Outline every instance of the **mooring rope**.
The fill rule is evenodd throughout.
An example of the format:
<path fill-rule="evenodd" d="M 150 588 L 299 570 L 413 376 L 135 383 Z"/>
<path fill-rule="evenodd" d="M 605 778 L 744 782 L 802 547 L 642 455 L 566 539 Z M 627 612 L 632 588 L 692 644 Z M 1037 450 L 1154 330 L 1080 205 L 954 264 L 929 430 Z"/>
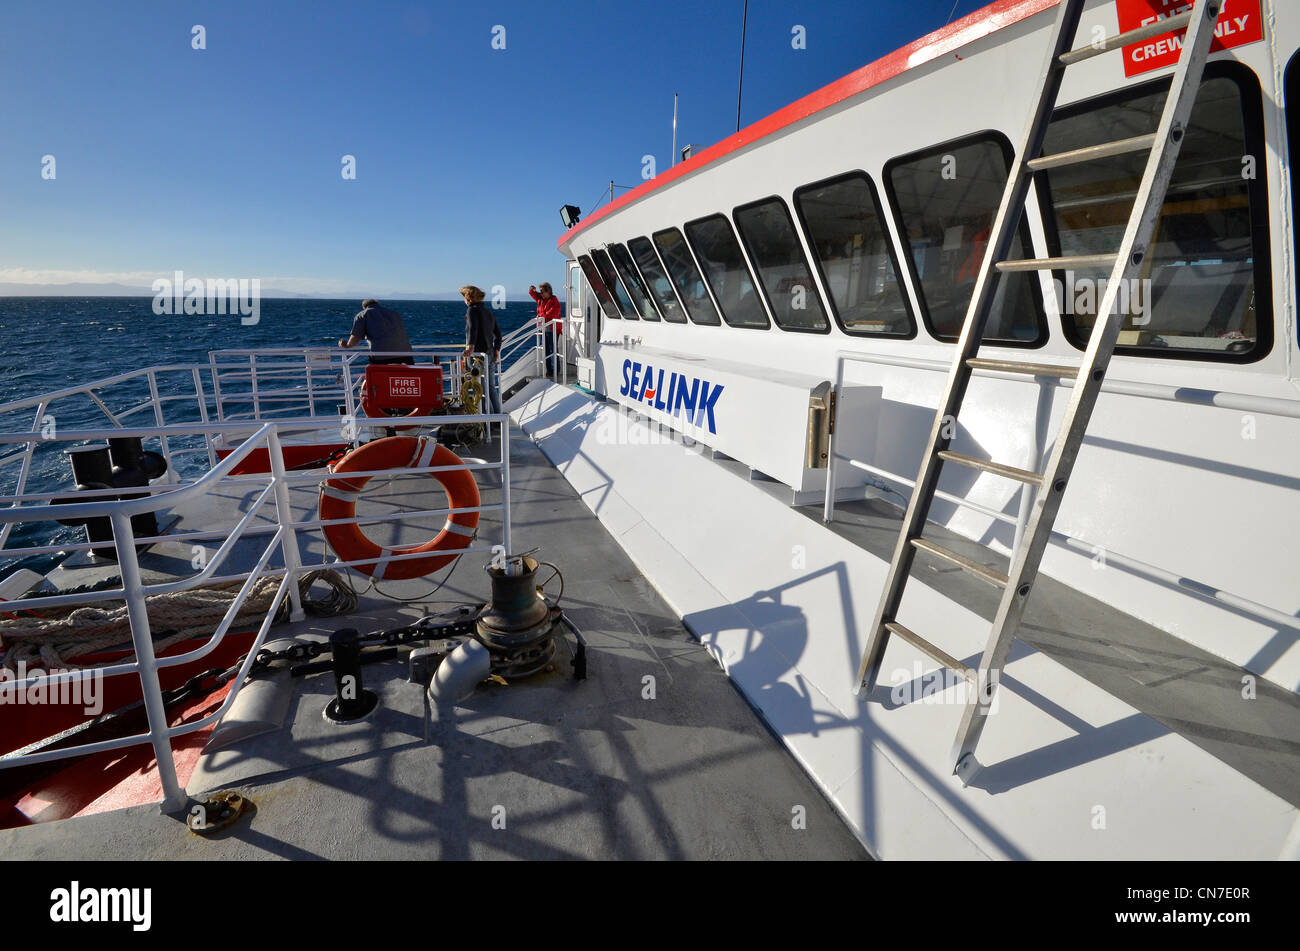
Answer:
<path fill-rule="evenodd" d="M 90 664 L 77 664 L 76 658 L 132 644 L 131 626 L 125 602 L 110 601 L 99 605 L 71 606 L 42 610 L 40 616 L 26 614 L 16 618 L 0 619 L 0 664 L 14 672 L 22 661 L 29 669 L 91 667 L 120 663 L 121 659 Z M 160 651 L 177 642 L 211 635 L 230 608 L 244 582 L 233 582 L 156 595 L 145 599 L 155 651 Z M 336 570 L 321 569 L 303 574 L 298 583 L 304 609 L 314 616 L 332 616 L 349 613 L 357 607 L 357 597 Z M 231 630 L 250 624 L 259 626 L 270 607 L 281 582 L 278 578 L 264 578 L 255 585 L 232 622 Z M 317 580 L 327 585 L 331 591 L 321 598 L 311 598 L 310 589 Z M 290 604 L 287 597 L 278 608 L 274 623 L 287 619 Z"/>

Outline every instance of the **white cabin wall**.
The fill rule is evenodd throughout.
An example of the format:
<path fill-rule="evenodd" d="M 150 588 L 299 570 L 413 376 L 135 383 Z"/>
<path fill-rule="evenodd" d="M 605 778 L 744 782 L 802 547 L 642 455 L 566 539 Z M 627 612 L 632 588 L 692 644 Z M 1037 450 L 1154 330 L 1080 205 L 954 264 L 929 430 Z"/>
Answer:
<path fill-rule="evenodd" d="M 1300 635 L 1294 627 L 1265 623 L 1105 562 L 1105 553 L 1127 556 L 1172 572 L 1195 586 L 1219 589 L 1294 616 L 1300 608 L 1300 419 L 1256 414 L 1254 439 L 1242 438 L 1248 423 L 1240 411 L 1104 393 L 1055 528 L 1095 546 L 1095 556 L 1051 546 L 1042 567 L 1048 574 L 1293 690 L 1300 688 Z M 1016 143 L 1032 103 L 1054 12 L 1048 11 L 965 47 L 955 56 L 924 64 L 714 162 L 586 226 L 565 248 L 571 255 L 660 230 L 776 193 L 792 208 L 795 188 L 858 168 L 871 176 L 884 202 L 883 165 L 895 157 L 982 130 L 998 130 Z M 1107 379 L 1297 400 L 1294 254 L 1281 91 L 1281 74 L 1300 41 L 1300 10 L 1272 8 L 1264 41 L 1217 55 L 1245 63 L 1259 76 L 1264 104 L 1273 273 L 1274 345 L 1267 357 L 1250 364 L 1228 364 L 1121 355 L 1113 358 Z M 908 267 L 899 267 L 919 327 L 915 340 L 854 337 L 833 326 L 828 335 L 606 319 L 604 341 L 639 338 L 644 346 L 735 362 L 834 379 L 836 350 L 950 362 L 953 346 L 932 339 L 921 322 Z M 940 371 L 849 363 L 845 381 L 881 387 L 880 415 L 856 424 L 875 429 L 871 463 L 907 476 L 914 474 L 944 378 Z M 963 434 L 987 457 L 1017 465 L 1032 465 L 1031 440 L 1038 395 L 1033 382 L 977 378 L 962 414 Z M 1062 104 L 1163 75 L 1160 70 L 1125 81 L 1119 55 L 1098 57 L 1068 71 Z M 1002 480 L 948 467 L 940 487 L 1014 515 L 1016 487 Z M 932 516 L 961 533 L 1006 551 L 1011 528 L 978 513 L 937 502 Z M 985 355 L 1077 364 L 1081 353 L 1066 340 L 1048 296 L 1048 343 L 1036 349 L 985 346 Z M 1085 14 L 1081 35 L 1095 22 L 1115 33 L 1114 3 L 1097 4 Z M 753 404 L 751 417 L 733 423 L 765 439 L 763 406 Z M 1046 255 L 1041 218 L 1031 199 L 1030 218 L 1036 255 Z M 1049 394 L 1053 431 L 1069 393 L 1062 387 Z M 885 217 L 902 265 L 904 251 L 890 214 Z"/>

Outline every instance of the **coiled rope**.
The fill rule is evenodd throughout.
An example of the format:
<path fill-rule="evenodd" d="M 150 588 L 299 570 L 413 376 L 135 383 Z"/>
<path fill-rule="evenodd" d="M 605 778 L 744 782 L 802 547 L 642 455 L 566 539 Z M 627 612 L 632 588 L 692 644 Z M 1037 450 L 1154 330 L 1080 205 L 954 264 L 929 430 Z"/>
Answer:
<path fill-rule="evenodd" d="M 125 602 L 112 601 L 93 606 L 73 606 L 41 610 L 41 617 L 28 615 L 0 620 L 1 665 L 15 672 L 20 661 L 28 667 L 63 668 L 92 667 L 120 663 L 120 659 L 80 665 L 76 658 L 132 644 L 131 627 Z M 177 642 L 211 635 L 231 607 L 243 582 L 233 582 L 156 595 L 145 599 L 155 651 L 160 651 Z M 303 574 L 298 583 L 304 610 L 314 616 L 334 616 L 349 613 L 357 608 L 357 596 L 336 570 L 320 569 Z M 243 603 L 231 626 L 232 631 L 251 624 L 259 627 L 273 601 L 281 580 L 273 577 L 258 582 Z M 330 591 L 321 598 L 310 597 L 310 588 L 318 581 L 327 585 Z M 290 609 L 288 597 L 279 606 L 273 623 L 286 620 Z"/>

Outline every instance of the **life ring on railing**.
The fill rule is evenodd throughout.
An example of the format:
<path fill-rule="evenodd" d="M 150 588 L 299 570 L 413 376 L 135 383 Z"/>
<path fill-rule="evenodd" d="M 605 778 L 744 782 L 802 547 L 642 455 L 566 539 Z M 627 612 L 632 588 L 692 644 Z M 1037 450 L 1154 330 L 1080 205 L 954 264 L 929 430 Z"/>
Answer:
<path fill-rule="evenodd" d="M 360 572 L 382 580 L 407 580 L 431 574 L 451 563 L 476 535 L 479 511 L 450 512 L 440 532 L 427 543 L 386 548 L 371 541 L 356 522 L 323 526 L 324 534 L 331 548 L 344 561 L 374 560 L 369 563 L 353 566 Z M 319 509 L 321 521 L 356 519 L 356 502 L 371 476 L 341 477 L 344 473 L 464 465 L 460 457 L 429 437 L 394 436 L 370 442 L 351 452 L 332 468 L 333 476 L 322 484 Z M 466 468 L 427 473 L 440 483 L 446 493 L 451 509 L 477 509 L 480 505 L 480 494 L 472 472 Z M 390 561 L 393 555 L 427 553 L 428 557 Z"/>

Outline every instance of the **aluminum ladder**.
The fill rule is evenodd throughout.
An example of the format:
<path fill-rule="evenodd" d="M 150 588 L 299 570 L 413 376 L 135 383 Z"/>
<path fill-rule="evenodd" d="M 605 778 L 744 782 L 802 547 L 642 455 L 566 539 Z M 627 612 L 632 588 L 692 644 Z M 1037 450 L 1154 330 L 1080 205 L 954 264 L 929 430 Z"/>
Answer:
<path fill-rule="evenodd" d="M 952 750 L 953 771 L 964 780 L 977 765 L 973 755 L 1033 584 L 1125 316 L 1115 311 L 1119 289 L 1138 274 L 1165 196 L 1196 95 L 1223 0 L 1197 0 L 1190 10 L 1139 28 L 1073 48 L 1085 0 L 1061 0 L 1039 96 L 1021 142 L 991 231 L 988 245 L 897 542 L 858 674 L 858 696 L 866 696 L 876 681 L 889 638 L 895 635 L 967 679 L 967 702 Z M 1155 133 L 1043 156 L 1045 138 L 1066 67 L 1134 42 L 1186 27 L 1181 55 Z M 1024 213 L 1030 183 L 1035 172 L 1148 149 L 1149 157 L 1120 246 L 1114 254 L 1016 260 L 1007 259 Z M 1079 368 L 978 358 L 984 330 L 991 312 L 1000 274 L 1086 267 L 1113 267 Z M 971 374 L 977 369 L 1024 375 L 1075 378 L 1071 398 L 1042 474 L 949 450 Z M 1028 521 L 1005 574 L 921 537 L 945 462 L 1024 483 L 1024 491 L 1037 490 Z M 1003 590 L 977 672 L 899 623 L 897 616 L 916 551 L 922 550 Z"/>

